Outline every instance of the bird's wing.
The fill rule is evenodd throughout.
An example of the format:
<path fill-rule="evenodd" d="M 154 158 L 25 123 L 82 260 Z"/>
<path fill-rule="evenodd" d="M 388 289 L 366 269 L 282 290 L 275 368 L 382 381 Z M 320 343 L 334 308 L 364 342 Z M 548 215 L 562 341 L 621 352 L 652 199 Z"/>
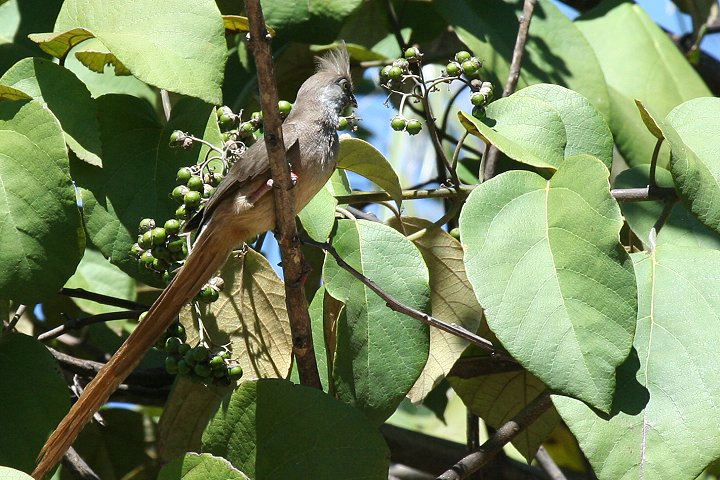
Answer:
<path fill-rule="evenodd" d="M 246 152 L 231 168 L 228 174 L 218 187 L 215 193 L 205 205 L 203 209 L 188 221 L 185 227 L 185 231 L 190 231 L 196 229 L 205 224 L 217 206 L 230 197 L 247 184 L 259 178 L 271 179 L 270 168 L 265 142 L 261 139 L 251 146 Z M 292 124 L 283 124 L 283 137 L 286 153 L 299 146 L 299 138 L 296 126 Z"/>

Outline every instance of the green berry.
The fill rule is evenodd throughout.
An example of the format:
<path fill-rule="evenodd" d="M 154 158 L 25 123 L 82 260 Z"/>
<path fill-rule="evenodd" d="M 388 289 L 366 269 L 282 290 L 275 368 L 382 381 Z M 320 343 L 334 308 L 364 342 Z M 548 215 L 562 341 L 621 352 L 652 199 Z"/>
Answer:
<path fill-rule="evenodd" d="M 152 269 L 158 272 L 162 272 L 167 270 L 169 268 L 170 264 L 165 260 L 159 258 L 155 258 L 152 265 Z"/>
<path fill-rule="evenodd" d="M 484 106 L 474 106 L 472 112 L 473 117 L 474 117 L 481 120 L 485 118 L 486 116 L 486 111 Z"/>
<path fill-rule="evenodd" d="M 182 252 L 185 241 L 183 238 L 177 237 L 169 237 L 167 244 L 167 248 L 169 252 L 173 253 L 177 253 Z"/>
<path fill-rule="evenodd" d="M 250 121 L 254 123 L 257 127 L 261 124 L 263 119 L 263 115 L 261 111 L 256 111 L 251 114 Z"/>
<path fill-rule="evenodd" d="M 278 106 L 280 114 L 284 117 L 286 117 L 291 111 L 293 106 L 290 102 L 283 100 L 282 100 L 278 102 Z"/>
<path fill-rule="evenodd" d="M 161 244 L 153 247 L 152 252 L 153 256 L 159 259 L 163 260 L 167 262 L 171 261 L 171 253 L 165 245 Z"/>
<path fill-rule="evenodd" d="M 348 121 L 346 117 L 340 117 L 337 129 L 339 131 L 343 131 L 347 129 L 349 125 Z"/>
<path fill-rule="evenodd" d="M 184 327 L 178 322 L 174 322 L 167 330 L 168 335 L 178 337 L 184 342 L 186 338 L 186 333 Z"/>
<path fill-rule="evenodd" d="M 175 355 L 170 355 L 165 358 L 165 368 L 167 372 L 171 374 L 175 374 L 178 373 L 178 359 Z"/>
<path fill-rule="evenodd" d="M 138 317 L 138 321 L 141 322 L 144 320 L 148 313 L 149 312 L 145 311 L 141 313 L 140 314 Z"/>
<path fill-rule="evenodd" d="M 462 72 L 462 69 L 460 65 L 456 62 L 449 62 L 446 67 L 446 71 L 447 75 L 451 77 L 455 77 L 459 76 Z"/>
<path fill-rule="evenodd" d="M 389 78 L 390 68 L 391 70 L 392 66 L 388 65 L 384 67 L 383 67 L 380 72 L 381 79 L 385 79 Z"/>
<path fill-rule="evenodd" d="M 459 228 L 454 228 L 450 230 L 449 234 L 453 237 L 458 240 L 460 240 L 460 232 Z"/>
<path fill-rule="evenodd" d="M 180 231 L 180 222 L 176 219 L 170 219 L 165 222 L 164 227 L 165 231 L 170 235 L 174 235 L 179 233 Z"/>
<path fill-rule="evenodd" d="M 180 345 L 178 349 L 178 354 L 182 356 L 186 355 L 191 349 L 192 347 L 188 344 L 184 343 Z"/>
<path fill-rule="evenodd" d="M 192 175 L 192 170 L 188 167 L 183 167 L 178 170 L 178 171 L 176 175 L 176 181 L 180 183 L 185 183 L 189 180 Z"/>
<path fill-rule="evenodd" d="M 422 123 L 417 120 L 412 119 L 407 122 L 406 130 L 410 135 L 414 135 L 420 132 L 422 128 Z"/>
<path fill-rule="evenodd" d="M 155 220 L 150 218 L 145 218 L 140 221 L 139 226 L 139 233 L 144 233 L 153 229 L 156 225 Z"/>
<path fill-rule="evenodd" d="M 226 114 L 222 114 L 219 118 L 219 123 L 221 127 L 226 128 L 232 127 L 234 120 L 233 116 Z"/>
<path fill-rule="evenodd" d="M 186 207 L 196 207 L 200 205 L 201 201 L 201 194 L 197 191 L 189 191 L 184 197 L 184 203 Z"/>
<path fill-rule="evenodd" d="M 225 360 L 222 356 L 218 355 L 215 355 L 210 359 L 209 364 L 210 368 L 214 370 L 225 369 Z"/>
<path fill-rule="evenodd" d="M 411 48 L 406 49 L 404 53 L 404 57 L 407 59 L 413 59 L 418 57 L 419 55 L 419 51 L 418 49 L 414 47 L 409 47 Z"/>
<path fill-rule="evenodd" d="M 167 337 L 165 344 L 165 351 L 169 353 L 178 353 L 179 346 L 183 344 L 182 340 L 178 337 L 174 336 Z"/>
<path fill-rule="evenodd" d="M 150 250 L 146 250 L 141 256 L 140 259 L 141 264 L 142 264 L 148 267 L 152 265 L 155 259 L 155 258 Z"/>
<path fill-rule="evenodd" d="M 176 209 L 175 214 L 176 218 L 180 220 L 182 220 L 187 219 L 190 215 L 190 213 L 187 208 L 184 204 L 182 204 Z"/>
<path fill-rule="evenodd" d="M 183 131 L 177 130 L 176 130 L 171 133 L 170 138 L 170 144 L 172 145 L 178 143 L 183 136 L 185 135 Z"/>
<path fill-rule="evenodd" d="M 171 197 L 175 200 L 179 202 L 182 202 L 185 195 L 189 190 L 185 185 L 181 185 L 174 188 L 171 194 Z"/>
<path fill-rule="evenodd" d="M 206 286 L 200 291 L 199 296 L 200 300 L 206 303 L 211 303 L 216 301 L 219 297 L 219 292 L 214 288 L 210 286 Z"/>
<path fill-rule="evenodd" d="M 192 349 L 191 352 L 192 357 L 195 362 L 206 362 L 209 356 L 209 352 L 207 348 L 201 345 Z"/>
<path fill-rule="evenodd" d="M 470 100 L 473 106 L 480 106 L 484 104 L 486 100 L 485 101 L 485 97 L 482 93 L 478 92 L 471 93 Z"/>
<path fill-rule="evenodd" d="M 199 377 L 203 378 L 207 378 L 211 376 L 211 372 L 210 368 L 205 364 L 199 363 L 194 365 L 193 370 L 195 374 Z"/>
<path fill-rule="evenodd" d="M 130 250 L 130 254 L 135 257 L 138 258 L 144 253 L 145 249 L 140 246 L 139 243 L 134 243 L 136 244 L 133 244 Z"/>
<path fill-rule="evenodd" d="M 396 131 L 403 131 L 406 127 L 407 123 L 406 119 L 400 116 L 395 116 L 391 121 L 391 128 Z"/>
<path fill-rule="evenodd" d="M 192 366 L 189 364 L 183 359 L 179 359 L 177 362 L 177 373 L 181 375 L 188 375 L 192 370 Z"/>
<path fill-rule="evenodd" d="M 204 184 L 202 193 L 202 197 L 205 198 L 210 198 L 216 192 L 216 188 L 214 187 L 209 184 Z"/>
<path fill-rule="evenodd" d="M 474 75 L 478 72 L 479 68 L 479 67 L 474 61 L 470 60 L 467 60 L 462 63 L 462 68 L 465 74 L 469 76 L 473 76 Z"/>
<path fill-rule="evenodd" d="M 187 181 L 186 185 L 189 190 L 194 191 L 201 192 L 203 188 L 203 181 L 201 177 L 197 175 L 192 175 Z"/>
<path fill-rule="evenodd" d="M 222 115 L 224 115 L 230 116 L 234 114 L 233 113 L 231 109 L 227 106 L 221 106 L 216 109 L 216 115 L 219 120 Z"/>
<path fill-rule="evenodd" d="M 167 236 L 165 229 L 161 227 L 151 229 L 152 240 L 152 244 L 155 246 L 160 245 L 165 243 Z"/>
<path fill-rule="evenodd" d="M 227 350 L 225 350 L 219 354 L 224 359 L 229 360 L 231 357 L 231 352 Z"/>
<path fill-rule="evenodd" d="M 217 187 L 222 181 L 224 177 L 221 173 L 211 173 L 209 179 L 209 184 L 214 187 Z"/>
<path fill-rule="evenodd" d="M 403 73 L 402 68 L 395 66 L 394 66 L 390 68 L 388 75 L 389 78 L 394 80 L 396 79 L 400 79 Z"/>
<path fill-rule="evenodd" d="M 243 122 L 240 126 L 240 132 L 248 136 L 252 134 L 256 129 L 257 127 L 250 121 L 246 122 Z"/>
<path fill-rule="evenodd" d="M 455 56 L 455 60 L 460 63 L 470 59 L 472 55 L 468 52 L 466 51 L 458 51 Z"/>
<path fill-rule="evenodd" d="M 393 62 L 392 66 L 402 68 L 400 69 L 405 70 L 409 67 L 409 63 L 406 59 L 402 58 L 398 58 Z"/>
<path fill-rule="evenodd" d="M 229 369 L 228 370 L 228 374 L 231 379 L 237 379 L 241 378 L 243 374 L 243 368 L 239 366 L 235 366 Z"/>

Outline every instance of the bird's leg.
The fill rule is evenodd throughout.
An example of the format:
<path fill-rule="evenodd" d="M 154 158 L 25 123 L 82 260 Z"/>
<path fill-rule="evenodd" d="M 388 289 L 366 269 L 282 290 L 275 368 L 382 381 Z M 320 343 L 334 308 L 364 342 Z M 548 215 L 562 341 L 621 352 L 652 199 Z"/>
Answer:
<path fill-rule="evenodd" d="M 256 203 L 256 201 L 269 191 L 274 186 L 274 182 L 272 178 L 271 178 L 264 184 L 254 192 L 248 197 L 248 202 L 252 204 Z M 297 183 L 298 177 L 291 169 L 290 173 L 292 185 L 293 188 Z"/>

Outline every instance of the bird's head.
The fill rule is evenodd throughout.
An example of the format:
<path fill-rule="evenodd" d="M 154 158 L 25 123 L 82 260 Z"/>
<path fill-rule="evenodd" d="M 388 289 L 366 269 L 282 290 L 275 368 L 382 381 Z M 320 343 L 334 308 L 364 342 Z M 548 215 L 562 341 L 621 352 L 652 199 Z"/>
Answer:
<path fill-rule="evenodd" d="M 339 117 L 346 108 L 350 106 L 357 107 L 357 102 L 353 93 L 353 87 L 350 72 L 349 56 L 344 43 L 337 48 L 317 59 L 317 72 L 305 81 L 298 92 L 296 106 L 302 105 L 306 108 L 318 111 L 322 116 L 337 124 Z M 300 109 L 293 108 L 293 112 Z"/>

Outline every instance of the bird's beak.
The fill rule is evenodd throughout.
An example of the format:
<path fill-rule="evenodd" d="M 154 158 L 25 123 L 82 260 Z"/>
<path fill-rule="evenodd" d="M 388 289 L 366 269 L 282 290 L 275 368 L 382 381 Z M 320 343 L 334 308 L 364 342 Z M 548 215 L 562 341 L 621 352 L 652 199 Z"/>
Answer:
<path fill-rule="evenodd" d="M 352 93 L 350 96 L 350 104 L 355 108 L 359 107 L 358 106 L 357 101 L 354 95 Z"/>

